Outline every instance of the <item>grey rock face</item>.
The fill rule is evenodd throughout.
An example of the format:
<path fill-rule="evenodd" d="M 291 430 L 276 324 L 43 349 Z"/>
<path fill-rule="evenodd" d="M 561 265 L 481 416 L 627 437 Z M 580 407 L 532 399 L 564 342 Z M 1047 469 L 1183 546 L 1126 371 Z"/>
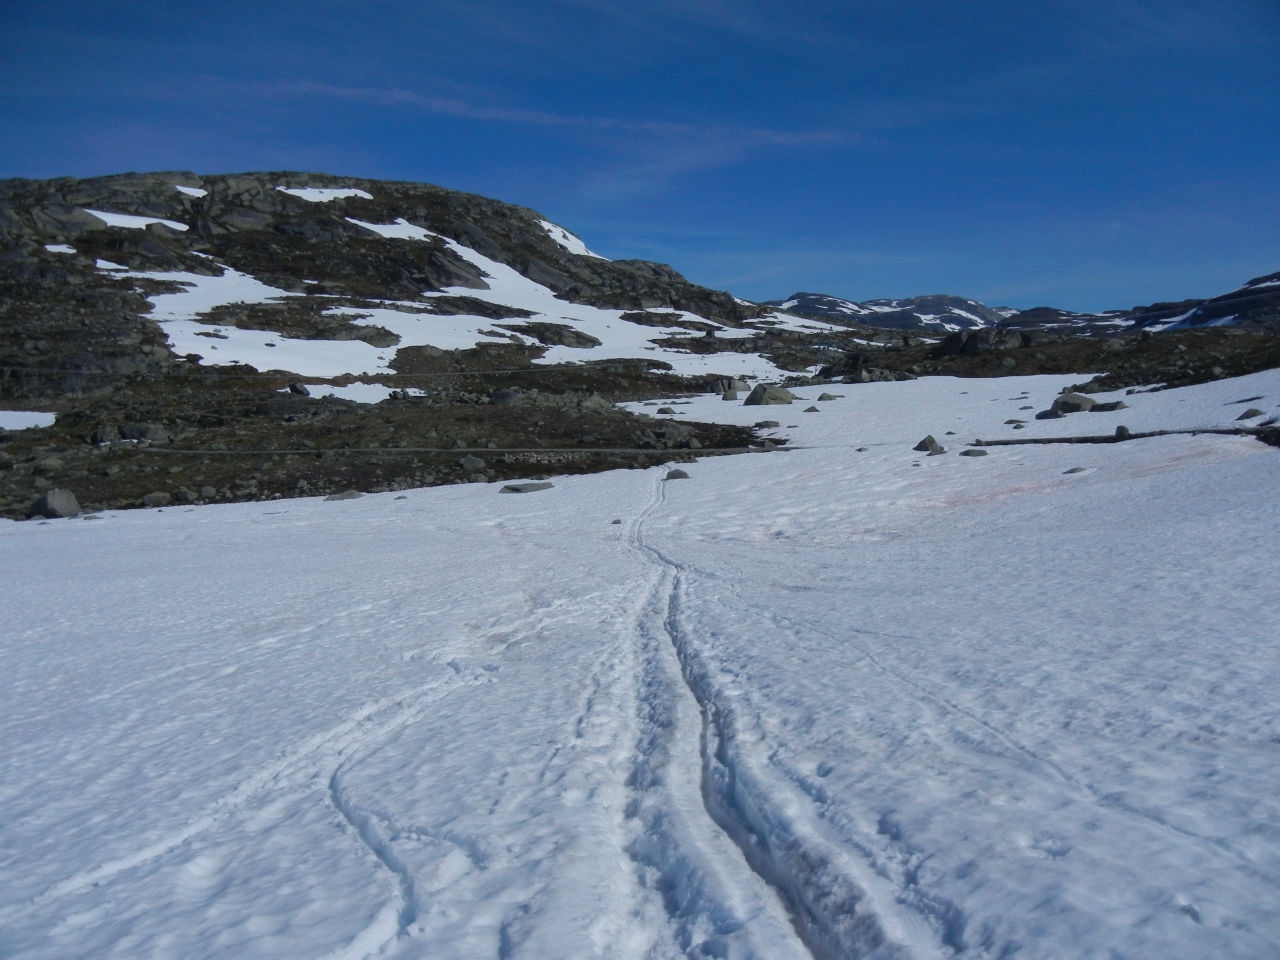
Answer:
<path fill-rule="evenodd" d="M 789 390 L 780 386 L 761 383 L 757 385 L 743 402 L 743 405 L 779 405 L 792 403 L 795 397 Z"/>
<path fill-rule="evenodd" d="M 37 501 L 33 507 L 30 515 L 34 517 L 59 518 L 76 517 L 80 512 L 80 506 L 74 494 L 69 489 L 57 488 L 46 491 Z"/>

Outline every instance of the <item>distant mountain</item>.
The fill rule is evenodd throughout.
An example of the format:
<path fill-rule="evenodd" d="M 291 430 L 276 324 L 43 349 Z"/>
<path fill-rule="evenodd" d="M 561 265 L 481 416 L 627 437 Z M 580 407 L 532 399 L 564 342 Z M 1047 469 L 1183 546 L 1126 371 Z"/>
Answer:
<path fill-rule="evenodd" d="M 858 302 L 823 294 L 797 293 L 783 301 L 768 301 L 766 305 L 835 323 L 864 325 L 894 330 L 947 333 L 991 327 L 1022 329 L 1052 329 L 1079 336 L 1107 336 L 1141 330 L 1153 332 L 1215 326 L 1241 326 L 1280 332 L 1280 272 L 1254 278 L 1233 291 L 1204 300 L 1193 299 L 1091 313 L 1081 313 L 1045 306 L 1020 311 L 1005 307 L 989 307 L 977 301 L 956 296 L 934 295 L 902 299 L 881 299 Z"/>
<path fill-rule="evenodd" d="M 967 298 L 940 294 L 901 299 L 881 299 L 858 302 L 823 294 L 795 293 L 790 298 L 780 301 L 767 301 L 764 305 L 808 316 L 818 317 L 836 322 L 855 323 L 895 330 L 947 333 L 996 325 L 1017 311 L 1004 307 L 991 307 Z"/>

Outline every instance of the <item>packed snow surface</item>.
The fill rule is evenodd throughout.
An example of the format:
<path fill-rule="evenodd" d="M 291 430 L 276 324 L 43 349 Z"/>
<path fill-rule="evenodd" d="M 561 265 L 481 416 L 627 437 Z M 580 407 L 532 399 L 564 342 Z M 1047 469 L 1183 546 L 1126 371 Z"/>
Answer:
<path fill-rule="evenodd" d="M 193 187 L 181 185 L 175 185 L 175 189 L 181 193 L 188 196 L 199 198 L 207 196 L 208 191 L 202 188 Z"/>
<path fill-rule="evenodd" d="M 1280 452 L 1246 436 L 1176 435 L 1113 444 L 989 447 L 987 457 L 958 457 L 966 439 L 1004 435 L 1023 406 L 1045 407 L 1071 377 L 858 384 L 807 414 L 821 387 L 790 407 L 748 408 L 708 396 L 677 408 L 692 418 L 778 418 L 798 449 L 687 463 L 690 480 L 665 480 L 665 468 L 555 478 L 553 489 L 513 497 L 482 483 L 328 502 L 315 499 L 115 513 L 43 523 L 1 523 L 0 727 L 6 759 L 0 786 L 0 938 L 6 958 L 763 958 L 1261 958 L 1280 954 L 1280 659 L 1276 648 Z M 1126 398 L 1131 428 L 1230 425 L 1244 403 L 1277 413 L 1280 372 Z M 1020 434 L 1084 433 L 1113 415 L 1084 413 L 1032 424 Z M 951 449 L 931 458 L 910 449 L 928 431 Z"/>
<path fill-rule="evenodd" d="M 76 252 L 74 247 L 66 244 L 45 244 L 44 249 L 50 252 L 68 254 L 73 254 Z"/>

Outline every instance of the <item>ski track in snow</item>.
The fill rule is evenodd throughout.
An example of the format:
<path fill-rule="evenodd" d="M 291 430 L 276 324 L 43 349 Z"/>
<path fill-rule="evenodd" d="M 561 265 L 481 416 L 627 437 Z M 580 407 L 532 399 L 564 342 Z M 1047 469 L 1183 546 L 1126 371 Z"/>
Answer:
<path fill-rule="evenodd" d="M 406 935 L 417 916 L 414 877 L 393 847 L 391 839 L 402 832 L 388 818 L 363 806 L 344 785 L 343 772 L 382 746 L 389 738 L 413 725 L 445 698 L 465 686 L 491 682 L 493 677 L 480 671 L 467 677 L 458 665 L 450 661 L 450 676 L 362 705 L 341 722 L 281 753 L 277 760 L 242 780 L 233 790 L 214 801 L 184 825 L 129 854 L 73 874 L 23 904 L 0 911 L 0 924 L 8 924 L 21 912 L 80 895 L 182 847 L 195 845 L 198 838 L 229 820 L 262 813 L 254 804 L 267 790 L 314 794 L 319 790 L 342 821 L 353 841 L 369 852 L 388 874 L 388 897 L 369 923 L 340 947 L 324 955 L 324 960 L 365 960 L 384 955 L 389 946 Z M 66 926 L 66 919 L 55 930 Z"/>
<path fill-rule="evenodd" d="M 817 822 L 807 822 L 795 797 L 753 757 L 750 743 L 744 748 L 735 709 L 682 623 L 680 604 L 688 567 L 646 541 L 644 523 L 665 502 L 665 481 L 657 481 L 653 500 L 632 524 L 630 542 L 656 565 L 660 573 L 651 591 L 647 623 L 641 623 L 642 638 L 657 646 L 648 673 L 678 672 L 685 690 L 671 690 L 672 683 L 650 680 L 650 690 L 642 699 L 649 726 L 637 752 L 642 759 L 682 749 L 692 753 L 690 721 L 682 718 L 678 699 L 691 696 L 698 714 L 698 772 L 691 771 L 687 762 L 676 774 L 685 782 L 671 785 L 672 792 L 689 791 L 696 775 L 703 812 L 716 830 L 736 846 L 740 859 L 733 905 L 754 901 L 772 914 L 768 919 L 775 929 L 782 925 L 776 907 L 783 906 L 799 942 L 787 945 L 797 955 L 829 960 L 850 957 L 891 959 L 941 957 L 958 947 L 948 931 L 953 922 L 940 910 L 930 917 L 920 917 L 902 904 L 900 895 L 868 866 L 823 838 Z M 696 863 L 656 861 L 682 947 L 692 955 L 728 955 L 717 934 L 737 932 L 737 924 L 721 918 L 714 906 L 702 906 L 690 884 L 700 882 Z M 668 808 L 640 815 L 650 844 L 655 836 L 678 839 L 664 821 L 675 810 L 689 818 L 694 804 L 679 796 Z M 709 909 L 712 935 L 705 943 L 695 943 L 691 937 L 707 925 L 688 927 Z M 783 956 L 776 944 L 744 955 L 771 958 Z M 642 764 L 636 778 L 642 784 L 662 774 Z M 756 933 L 766 925 L 758 914 L 749 932 Z M 942 928 L 940 943 L 928 921 Z M 661 623 L 661 637 L 655 637 L 654 622 Z M 638 848 L 637 859 L 647 862 L 643 848 Z M 674 769 L 675 758 L 663 758 Z"/>

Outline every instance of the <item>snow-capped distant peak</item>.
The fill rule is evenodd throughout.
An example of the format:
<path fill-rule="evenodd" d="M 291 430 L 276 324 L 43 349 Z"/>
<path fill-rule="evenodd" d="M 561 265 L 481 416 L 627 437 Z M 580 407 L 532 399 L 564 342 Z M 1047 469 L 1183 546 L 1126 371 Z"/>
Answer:
<path fill-rule="evenodd" d="M 589 250 L 580 238 L 557 225 L 545 220 L 538 220 L 539 224 L 544 228 L 550 237 L 569 252 L 581 256 L 585 256 L 603 260 L 607 259 Z"/>
<path fill-rule="evenodd" d="M 365 199 L 373 199 L 372 195 L 362 189 L 352 188 L 289 188 L 277 185 L 276 190 L 310 202 L 322 203 L 350 197 L 359 197 Z"/>

